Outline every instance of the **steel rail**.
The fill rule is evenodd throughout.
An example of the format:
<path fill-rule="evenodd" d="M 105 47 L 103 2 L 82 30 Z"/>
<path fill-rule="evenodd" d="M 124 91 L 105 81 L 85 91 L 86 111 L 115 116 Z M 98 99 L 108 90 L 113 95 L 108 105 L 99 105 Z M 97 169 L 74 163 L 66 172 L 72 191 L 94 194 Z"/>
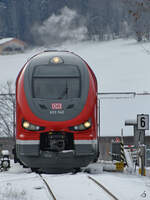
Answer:
<path fill-rule="evenodd" d="M 109 190 L 96 180 L 90 176 L 87 177 L 91 180 L 97 185 L 101 188 L 108 194 L 110 195 L 108 196 L 110 196 L 115 200 L 119 200 L 116 196 L 112 194 Z"/>
<path fill-rule="evenodd" d="M 49 192 L 53 199 L 54 200 L 56 200 L 56 198 L 49 185 L 42 175 L 40 173 L 39 175 L 40 177 L 46 186 Z"/>

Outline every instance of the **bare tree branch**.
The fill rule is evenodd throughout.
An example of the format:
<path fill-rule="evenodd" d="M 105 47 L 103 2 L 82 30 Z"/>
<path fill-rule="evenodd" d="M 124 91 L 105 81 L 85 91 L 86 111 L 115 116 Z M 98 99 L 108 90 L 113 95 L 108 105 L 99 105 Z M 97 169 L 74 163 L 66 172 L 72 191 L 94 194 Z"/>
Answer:
<path fill-rule="evenodd" d="M 15 98 L 13 86 L 13 83 L 9 81 L 4 86 L 3 84 L 0 88 L 0 121 L 0 136 L 5 136 L 12 137 L 14 134 L 14 124 L 15 122 L 14 115 L 15 109 L 14 111 L 15 105 Z"/>

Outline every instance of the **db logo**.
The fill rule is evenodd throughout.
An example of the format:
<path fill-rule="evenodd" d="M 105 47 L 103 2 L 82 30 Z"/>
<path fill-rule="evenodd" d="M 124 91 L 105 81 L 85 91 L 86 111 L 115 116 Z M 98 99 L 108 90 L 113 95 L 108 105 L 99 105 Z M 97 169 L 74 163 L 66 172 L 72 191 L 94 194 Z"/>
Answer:
<path fill-rule="evenodd" d="M 61 110 L 62 108 L 62 103 L 52 103 L 51 106 L 52 110 Z"/>

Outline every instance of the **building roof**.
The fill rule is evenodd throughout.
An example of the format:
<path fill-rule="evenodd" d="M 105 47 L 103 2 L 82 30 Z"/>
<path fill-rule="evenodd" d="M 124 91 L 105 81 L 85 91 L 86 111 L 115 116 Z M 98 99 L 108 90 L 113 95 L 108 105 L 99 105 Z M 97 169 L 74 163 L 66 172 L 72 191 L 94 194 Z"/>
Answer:
<path fill-rule="evenodd" d="M 15 38 L 2 38 L 4 39 L 0 39 L 0 45 L 1 45 L 14 39 Z"/>

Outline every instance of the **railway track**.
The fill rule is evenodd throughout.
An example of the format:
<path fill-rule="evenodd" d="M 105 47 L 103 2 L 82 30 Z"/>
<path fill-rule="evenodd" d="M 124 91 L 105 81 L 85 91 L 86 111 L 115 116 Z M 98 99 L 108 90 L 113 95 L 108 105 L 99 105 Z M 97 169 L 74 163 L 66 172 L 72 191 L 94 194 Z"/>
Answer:
<path fill-rule="evenodd" d="M 53 198 L 53 200 L 56 200 L 56 198 L 60 200 L 61 200 L 61 197 L 66 200 L 70 200 L 70 198 L 74 200 L 75 199 L 81 200 L 82 199 L 90 199 L 94 200 L 98 198 L 98 196 L 101 200 L 102 196 L 101 197 L 102 193 L 105 197 L 102 198 L 113 200 L 119 200 L 111 191 L 98 181 L 91 176 L 84 176 L 84 180 L 82 179 L 83 177 L 81 176 L 81 182 L 78 182 L 78 183 L 75 181 L 76 177 L 74 175 L 70 177 L 68 177 L 68 179 L 71 178 L 71 182 L 66 182 L 69 180 L 64 180 L 64 185 L 65 185 L 61 191 L 59 190 L 57 189 L 61 187 L 60 186 L 58 182 L 56 184 L 55 180 L 53 184 L 53 180 L 55 179 L 50 180 L 52 179 L 47 177 L 44 178 L 41 174 L 40 176 L 41 178 L 45 184 L 50 194 Z M 72 196 L 69 196 L 68 191 L 72 191 Z M 62 180 L 59 179 L 61 183 L 62 183 Z M 73 193 L 75 192 L 73 191 L 79 191 L 77 192 Z M 99 188 L 97 191 L 97 187 Z M 58 190 L 59 191 L 59 195 L 58 192 Z M 105 192 L 103 193 L 102 191 L 103 191 Z M 94 193 L 97 192 L 97 194 Z M 93 196 L 88 196 L 91 195 Z M 89 184 L 90 182 L 90 186 Z"/>
<path fill-rule="evenodd" d="M 10 183 L 16 181 L 14 182 L 18 182 L 21 180 L 25 181 L 30 180 L 34 181 L 35 179 L 35 184 L 37 180 L 41 181 L 34 186 L 34 182 L 32 187 L 40 191 L 41 189 L 45 189 L 46 193 L 45 194 L 46 199 L 53 200 L 62 200 L 60 199 L 67 200 L 73 199 L 82 200 L 80 199 L 94 200 L 98 198 L 103 199 L 119 200 L 113 193 L 101 183 L 95 179 L 92 175 L 81 174 L 73 175 L 68 175 L 57 178 L 57 176 L 55 177 L 39 174 L 32 174 L 31 176 L 25 177 L 23 176 L 19 178 L 15 178 L 13 179 L 9 178 L 0 182 L 6 182 Z M 64 185 L 62 190 L 58 188 L 62 188 L 62 184 Z M 72 191 L 72 193 L 70 192 L 67 191 Z M 78 191 L 78 193 L 76 192 L 73 191 Z"/>
<path fill-rule="evenodd" d="M 100 188 L 112 198 L 110 199 L 116 200 L 120 200 L 113 194 L 112 193 L 112 192 L 108 190 L 105 186 L 98 181 L 92 177 L 91 176 L 87 176 L 88 180 L 89 179 Z M 53 200 L 57 200 L 51 188 L 50 187 L 50 186 L 45 179 L 40 173 L 39 175 L 40 177 L 46 186 L 49 193 L 53 199 Z"/>
<path fill-rule="evenodd" d="M 0 180 L 0 184 L 3 184 L 1 183 L 8 185 L 6 186 L 11 185 L 12 182 L 13 182 L 12 186 L 13 184 L 14 186 L 14 182 L 18 182 L 23 181 L 23 182 L 30 181 L 28 182 L 35 181 L 35 184 L 38 180 L 39 181 L 40 181 L 39 183 L 34 185 L 34 184 L 30 187 L 33 187 L 33 189 L 40 190 L 44 188 L 47 192 L 48 199 L 51 200 L 56 200 L 56 198 L 50 186 L 50 184 L 48 184 L 44 177 L 40 174 L 36 174 L 34 173 L 33 175 L 33 172 L 30 176 L 30 174 L 26 174 L 26 176 L 17 177 L 13 178 L 11 178 Z"/>
<path fill-rule="evenodd" d="M 39 174 L 39 175 L 47 189 L 47 190 L 50 195 L 50 198 L 51 196 L 53 200 L 56 200 L 56 198 L 52 190 L 47 182 L 41 174 Z"/>
<path fill-rule="evenodd" d="M 93 177 L 89 176 L 87 177 L 92 181 L 99 187 L 105 191 L 113 200 L 120 200 L 113 194 L 111 193 L 113 192 L 111 192 L 103 185 L 95 179 Z"/>

